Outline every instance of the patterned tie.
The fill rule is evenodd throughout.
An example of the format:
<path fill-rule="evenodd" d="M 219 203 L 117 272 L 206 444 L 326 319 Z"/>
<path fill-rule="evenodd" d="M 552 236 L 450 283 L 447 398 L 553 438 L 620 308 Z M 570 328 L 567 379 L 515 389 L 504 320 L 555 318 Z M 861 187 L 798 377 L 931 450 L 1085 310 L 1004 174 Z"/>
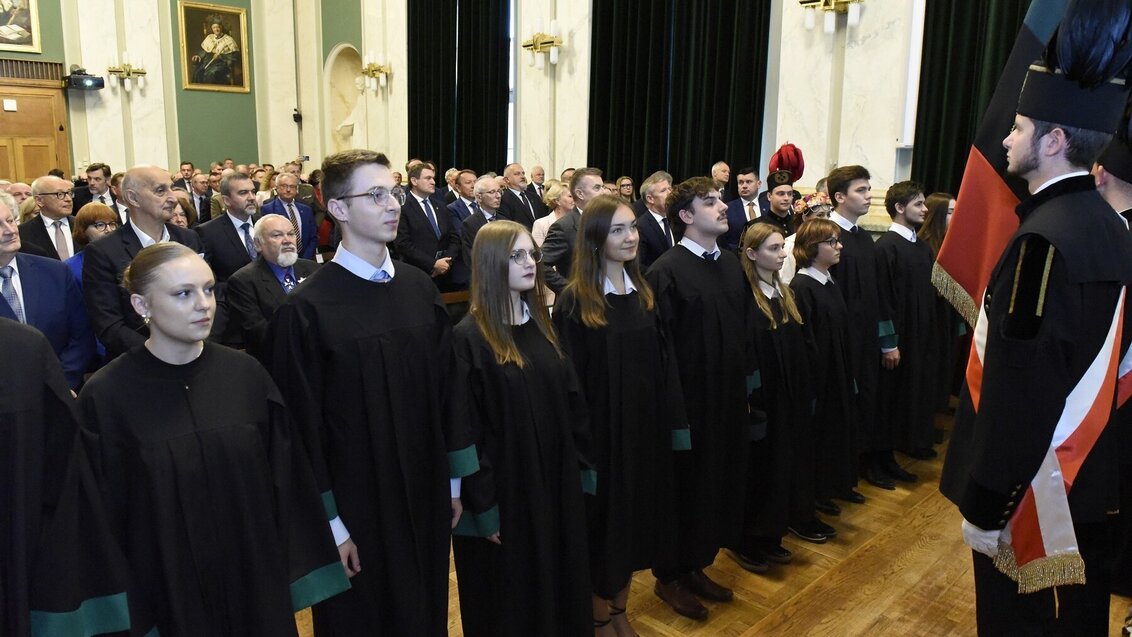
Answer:
<path fill-rule="evenodd" d="M 480 209 L 477 202 L 472 202 L 470 206 L 471 209 L 473 214 L 480 211 Z"/>
<path fill-rule="evenodd" d="M 293 205 L 293 203 L 286 203 L 285 205 L 296 236 L 296 242 L 297 244 L 301 242 L 301 236 L 299 220 Z"/>
<path fill-rule="evenodd" d="M 0 292 L 5 300 L 11 308 L 17 319 L 21 323 L 26 323 L 26 318 L 21 303 L 11 279 L 14 274 L 14 268 L 11 265 L 0 267 L 0 279 L 2 279 L 2 285 L 0 285 Z"/>
<path fill-rule="evenodd" d="M 245 246 L 251 259 L 254 260 L 257 255 L 257 251 L 255 247 L 250 233 L 251 225 L 249 222 L 244 222 L 241 227 L 242 231 L 243 229 Z"/>
<path fill-rule="evenodd" d="M 63 229 L 64 223 L 62 220 L 56 220 L 53 225 L 55 226 L 54 239 L 56 247 L 60 260 L 66 260 L 71 256 L 68 247 L 66 240 L 66 234 Z"/>
<path fill-rule="evenodd" d="M 748 202 L 747 207 L 747 217 L 749 221 L 756 219 L 754 207 L 754 201 Z"/>
<path fill-rule="evenodd" d="M 296 281 L 295 280 L 289 271 L 287 271 L 283 279 L 282 284 L 284 289 L 286 293 L 290 293 L 296 285 Z"/>
<path fill-rule="evenodd" d="M 382 283 L 386 283 L 390 281 L 392 277 L 385 271 L 379 268 L 370 278 L 371 281 Z"/>

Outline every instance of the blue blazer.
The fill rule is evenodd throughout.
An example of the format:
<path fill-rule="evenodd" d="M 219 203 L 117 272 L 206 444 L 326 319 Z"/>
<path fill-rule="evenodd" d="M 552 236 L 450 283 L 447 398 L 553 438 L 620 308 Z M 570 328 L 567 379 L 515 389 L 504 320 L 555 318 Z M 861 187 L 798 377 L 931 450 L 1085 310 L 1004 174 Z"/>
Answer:
<path fill-rule="evenodd" d="M 724 234 L 720 243 L 723 248 L 735 251 L 738 249 L 742 236 L 743 231 L 747 224 L 747 217 L 745 207 L 745 203 L 741 198 L 737 198 L 727 204 L 728 231 Z M 756 204 L 756 212 L 760 208 Z"/>
<path fill-rule="evenodd" d="M 69 267 L 59 260 L 19 253 L 15 256 L 22 293 L 23 309 L 28 325 L 37 329 L 46 336 L 61 362 L 68 381 L 72 388 L 78 387 L 95 353 L 94 334 L 84 305 L 82 293 Z M 17 321 L 14 310 L 0 297 L 0 316 Z"/>
<path fill-rule="evenodd" d="M 314 214 L 312 208 L 296 199 L 293 202 L 299 216 L 301 240 L 299 247 L 299 257 L 314 260 L 318 244 L 318 232 L 316 227 Z M 287 212 L 282 201 L 278 198 L 273 198 L 261 207 L 260 214 L 278 214 L 288 218 Z"/>

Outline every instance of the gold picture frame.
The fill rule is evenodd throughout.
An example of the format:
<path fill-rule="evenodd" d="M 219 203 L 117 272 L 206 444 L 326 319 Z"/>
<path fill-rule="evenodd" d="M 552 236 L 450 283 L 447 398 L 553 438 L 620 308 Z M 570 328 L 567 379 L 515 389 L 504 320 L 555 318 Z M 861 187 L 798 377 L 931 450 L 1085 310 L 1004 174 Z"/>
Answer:
<path fill-rule="evenodd" d="M 40 35 L 40 26 L 38 0 L 0 0 L 0 51 L 7 51 L 29 53 L 42 53 L 42 41 Z"/>
<path fill-rule="evenodd" d="M 248 43 L 247 12 L 244 8 L 180 0 L 178 5 L 182 82 L 182 89 L 193 90 L 250 93 L 250 78 L 248 56 L 249 48 Z"/>

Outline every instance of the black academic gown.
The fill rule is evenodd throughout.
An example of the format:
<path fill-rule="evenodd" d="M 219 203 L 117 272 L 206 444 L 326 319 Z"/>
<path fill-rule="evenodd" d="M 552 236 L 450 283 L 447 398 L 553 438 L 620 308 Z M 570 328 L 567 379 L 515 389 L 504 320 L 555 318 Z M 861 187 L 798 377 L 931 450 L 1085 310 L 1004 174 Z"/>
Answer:
<path fill-rule="evenodd" d="M 669 572 L 699 570 L 712 563 L 720 547 L 731 546 L 738 541 L 742 524 L 748 442 L 748 383 L 753 383 L 756 360 L 752 339 L 754 331 L 753 297 L 736 256 L 724 250 L 716 261 L 708 261 L 679 245 L 662 254 L 648 271 L 647 278 L 654 291 L 664 331 L 673 335 L 690 430 L 691 452 L 678 454 L 674 460 L 676 485 L 673 505 L 678 524 L 674 565 L 657 565 Z"/>
<path fill-rule="evenodd" d="M 745 538 L 767 541 L 774 547 L 785 534 L 789 524 L 806 522 L 813 518 L 815 495 L 814 449 L 817 443 L 812 432 L 812 412 L 814 405 L 810 365 L 803 326 L 796 321 L 784 322 L 784 311 L 780 296 L 767 300 L 778 327 L 772 329 L 770 319 L 761 311 L 755 311 L 755 340 L 758 356 L 761 385 L 755 393 L 755 405 L 765 412 L 767 421 L 765 435 L 757 434 L 751 444 L 751 454 L 748 467 L 744 530 Z M 744 553 L 751 554 L 766 546 L 750 545 L 741 547 Z"/>
<path fill-rule="evenodd" d="M 842 497 L 856 484 L 855 451 L 860 445 L 854 440 L 853 403 L 855 384 L 850 367 L 848 310 L 834 282 L 821 283 L 801 272 L 790 281 L 797 305 L 805 323 L 808 356 L 812 370 L 811 385 L 816 391 L 813 430 L 815 444 L 816 494 L 818 499 Z"/>
<path fill-rule="evenodd" d="M 463 631 L 468 637 L 550 635 L 583 637 L 592 633 L 592 614 L 585 530 L 583 483 L 592 491 L 593 471 L 579 458 L 585 453 L 587 422 L 584 400 L 570 361 L 559 356 L 533 320 L 512 328 L 512 335 L 526 365 L 521 369 L 514 364 L 499 365 L 471 315 L 465 316 L 454 330 L 453 418 L 465 423 L 473 433 L 479 457 L 479 471 L 463 480 L 461 497 L 466 509 L 453 539 Z M 484 539 L 498 531 L 502 545 Z"/>
<path fill-rule="evenodd" d="M 197 359 L 181 366 L 161 362 L 143 345 L 114 360 L 91 378 L 79 396 L 87 441 L 115 535 L 131 567 L 130 606 L 134 635 L 147 635 L 154 627 L 164 636 L 235 635 L 295 635 L 294 612 L 349 588 L 303 446 L 281 396 L 265 370 L 251 356 L 208 342 Z"/>
<path fill-rule="evenodd" d="M 111 534 L 102 502 L 81 445 L 73 400 L 61 366 L 45 336 L 34 329 L 0 317 L 0 338 L 4 354 L 0 358 L 0 491 L 0 634 L 10 637 L 37 635 L 83 636 L 129 629 L 126 563 Z"/>
<path fill-rule="evenodd" d="M 610 600 L 628 583 L 633 571 L 651 567 L 672 542 L 672 518 L 670 506 L 673 450 L 686 451 L 689 434 L 672 342 L 664 335 L 657 312 L 644 309 L 637 293 L 606 295 L 606 327 L 586 328 L 571 288 L 557 298 L 554 320 L 563 348 L 574 364 L 583 387 L 590 414 L 591 457 L 597 472 L 598 491 L 585 499 L 593 592 Z"/>
<path fill-rule="evenodd" d="M 933 261 L 930 248 L 922 241 L 912 242 L 890 230 L 876 241 L 878 290 L 882 315 L 891 317 L 894 333 L 882 341 L 882 348 L 886 343 L 899 347 L 900 363 L 894 370 L 880 369 L 878 395 L 878 418 L 873 433 L 872 449 L 910 451 L 931 447 L 934 441 L 934 410 L 936 398 L 934 391 L 935 365 L 929 358 L 935 331 L 934 319 L 937 295 L 931 277 Z"/>
<path fill-rule="evenodd" d="M 363 280 L 336 263 L 326 264 L 300 284 L 274 314 L 269 331 L 270 369 L 301 427 L 325 503 L 335 508 L 358 548 L 363 570 L 351 579 L 351 590 L 314 608 L 315 631 L 321 635 L 404 635 L 441 636 L 447 634 L 448 557 L 451 515 L 449 477 L 463 476 L 476 468 L 475 451 L 442 415 L 451 373 L 451 330 L 447 313 L 432 279 L 419 270 L 395 261 L 395 277 L 386 283 Z"/>

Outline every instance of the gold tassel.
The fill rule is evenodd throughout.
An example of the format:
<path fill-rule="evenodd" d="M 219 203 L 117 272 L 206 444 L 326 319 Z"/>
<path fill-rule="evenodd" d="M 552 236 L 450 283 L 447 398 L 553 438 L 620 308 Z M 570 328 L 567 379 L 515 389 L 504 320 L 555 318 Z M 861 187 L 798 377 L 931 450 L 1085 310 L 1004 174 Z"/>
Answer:
<path fill-rule="evenodd" d="M 950 303 L 969 325 L 973 328 L 977 320 L 979 311 L 978 305 L 970 295 L 937 261 L 933 267 L 932 280 L 939 294 Z"/>
<path fill-rule="evenodd" d="M 1061 585 L 1085 584 L 1085 565 L 1079 553 L 1063 553 L 1034 560 L 1023 566 L 1018 565 L 1012 547 L 1008 545 L 1000 545 L 999 552 L 994 559 L 994 564 L 998 570 L 1018 583 L 1018 591 L 1021 595 Z"/>

